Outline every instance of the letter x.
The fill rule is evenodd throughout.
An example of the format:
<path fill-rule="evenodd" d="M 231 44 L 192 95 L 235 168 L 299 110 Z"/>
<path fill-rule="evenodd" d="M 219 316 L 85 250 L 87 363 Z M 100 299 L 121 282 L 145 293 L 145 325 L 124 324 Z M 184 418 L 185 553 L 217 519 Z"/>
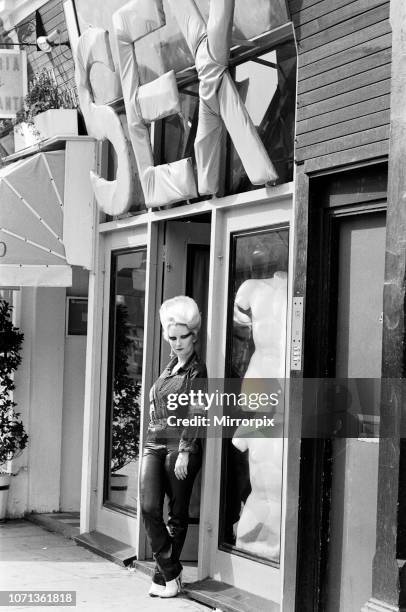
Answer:
<path fill-rule="evenodd" d="M 208 23 L 206 24 L 194 0 L 167 0 L 194 57 L 199 80 L 199 94 L 200 98 L 199 119 L 195 144 L 195 150 L 198 173 L 198 189 L 200 194 L 215 194 L 219 189 L 221 130 L 223 121 L 252 184 L 264 184 L 274 182 L 277 178 L 277 174 L 244 104 L 241 99 L 228 71 L 228 66 L 234 8 L 234 0 L 211 0 Z"/>

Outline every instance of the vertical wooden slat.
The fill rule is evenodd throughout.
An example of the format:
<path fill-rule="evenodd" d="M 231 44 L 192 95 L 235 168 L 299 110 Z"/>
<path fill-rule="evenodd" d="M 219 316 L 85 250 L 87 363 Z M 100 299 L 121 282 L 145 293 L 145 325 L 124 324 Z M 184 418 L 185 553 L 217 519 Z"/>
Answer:
<path fill-rule="evenodd" d="M 297 492 L 297 495 L 290 494 L 287 498 L 286 516 L 287 516 L 285 529 L 292 532 L 285 535 L 285 564 L 283 592 L 284 609 L 291 610 L 300 609 L 304 611 L 305 607 L 295 607 L 295 600 L 302 602 L 302 592 L 296 593 L 293 587 L 294 580 L 299 586 L 300 574 L 302 570 L 304 558 L 300 555 L 304 552 L 297 544 L 301 537 L 300 531 L 301 527 L 299 509 L 299 491 L 301 442 L 300 438 L 303 395 L 302 386 L 302 372 L 290 370 L 289 412 L 288 477 L 288 490 Z M 294 233 L 293 259 L 295 263 L 293 285 L 293 297 L 305 297 L 307 269 L 307 243 L 309 184 L 309 178 L 300 166 L 295 177 L 294 220 Z M 292 565 L 294 559 L 297 567 L 293 570 Z"/>

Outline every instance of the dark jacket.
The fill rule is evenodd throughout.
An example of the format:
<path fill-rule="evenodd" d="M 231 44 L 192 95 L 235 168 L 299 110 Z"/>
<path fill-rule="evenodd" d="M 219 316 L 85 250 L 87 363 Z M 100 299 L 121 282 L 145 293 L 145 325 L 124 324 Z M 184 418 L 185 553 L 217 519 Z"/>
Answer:
<path fill-rule="evenodd" d="M 177 396 L 184 393 L 189 394 L 191 390 L 207 392 L 207 370 L 205 364 L 199 360 L 197 354 L 193 353 L 185 364 L 172 375 L 172 370 L 178 361 L 177 357 L 172 359 L 154 384 L 152 391 L 156 415 L 157 419 L 165 420 L 172 415 L 178 418 L 191 418 L 195 416 L 205 416 L 204 406 L 189 403 L 184 406 L 179 405 L 173 410 L 168 410 L 168 397 L 171 393 Z M 198 452 L 201 448 L 200 437 L 202 433 L 200 426 L 171 426 L 167 425 L 165 430 L 155 434 L 149 427 L 148 440 L 152 440 L 166 444 L 169 439 L 178 441 L 178 451 Z"/>

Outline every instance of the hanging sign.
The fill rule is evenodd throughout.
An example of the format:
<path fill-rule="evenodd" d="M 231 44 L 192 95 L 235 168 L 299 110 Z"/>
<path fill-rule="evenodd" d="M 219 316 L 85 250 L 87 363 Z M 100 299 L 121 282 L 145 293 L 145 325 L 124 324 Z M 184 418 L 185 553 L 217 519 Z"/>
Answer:
<path fill-rule="evenodd" d="M 0 49 L 0 118 L 14 118 L 17 112 L 22 109 L 25 96 L 27 92 L 27 67 L 26 52 L 17 50 Z"/>

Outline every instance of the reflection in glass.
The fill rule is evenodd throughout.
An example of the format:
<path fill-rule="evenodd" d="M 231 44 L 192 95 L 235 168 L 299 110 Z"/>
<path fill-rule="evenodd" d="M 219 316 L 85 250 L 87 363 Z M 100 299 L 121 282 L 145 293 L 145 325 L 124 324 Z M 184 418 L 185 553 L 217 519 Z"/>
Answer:
<path fill-rule="evenodd" d="M 232 235 L 228 339 L 226 378 L 240 378 L 240 392 L 247 395 L 272 391 L 281 393 L 285 373 L 288 249 L 288 230 L 284 228 Z M 282 477 L 283 438 L 278 430 L 277 435 L 270 434 L 269 428 L 256 430 L 241 424 L 234 432 L 233 438 L 224 440 L 222 459 L 222 485 L 223 497 L 220 514 L 220 546 L 242 552 L 263 560 L 279 563 Z M 256 415 L 247 404 L 229 409 L 230 417 L 251 417 Z M 283 404 L 277 408 L 268 409 L 267 416 L 283 413 Z"/>
<path fill-rule="evenodd" d="M 278 45 L 274 50 L 259 57 L 237 65 L 235 71 L 235 81 L 241 97 L 275 168 L 278 174 L 278 183 L 284 183 L 293 180 L 293 163 L 296 89 L 296 49 L 293 42 Z M 258 188 L 250 183 L 235 149 L 231 142 L 230 150 L 228 193 L 234 194 Z"/>
<path fill-rule="evenodd" d="M 284 183 L 293 180 L 296 71 L 296 52 L 295 45 L 289 42 L 278 46 L 273 50 L 259 57 L 238 65 L 232 70 L 241 99 L 244 103 L 278 175 L 277 183 Z M 196 81 L 180 89 L 180 113 L 163 120 L 160 163 L 169 163 L 188 157 L 192 158 L 196 174 L 196 168 L 194 152 L 194 144 L 198 123 L 199 100 L 198 95 L 198 82 Z M 262 187 L 250 182 L 234 146 L 225 129 L 221 132 L 224 140 L 223 148 L 228 154 L 224 156 L 223 163 L 227 172 L 220 173 L 226 176 L 227 186 L 221 188 L 219 195 L 240 193 Z"/>
<path fill-rule="evenodd" d="M 191 157 L 195 166 L 194 143 L 197 127 L 199 100 L 198 87 L 198 83 L 193 83 L 180 91 L 180 106 L 181 110 L 179 114 L 166 118 L 164 122 L 163 141 L 163 154 L 162 163 L 169 163 L 184 158 Z"/>
<path fill-rule="evenodd" d="M 106 447 L 106 464 L 108 485 L 105 492 L 105 500 L 118 505 L 135 509 L 137 502 L 140 418 L 140 404 L 143 346 L 145 292 L 146 248 L 132 252 L 113 255 L 112 266 L 112 303 L 109 350 L 111 356 L 110 371 L 110 390 L 108 404 L 109 443 Z"/>

